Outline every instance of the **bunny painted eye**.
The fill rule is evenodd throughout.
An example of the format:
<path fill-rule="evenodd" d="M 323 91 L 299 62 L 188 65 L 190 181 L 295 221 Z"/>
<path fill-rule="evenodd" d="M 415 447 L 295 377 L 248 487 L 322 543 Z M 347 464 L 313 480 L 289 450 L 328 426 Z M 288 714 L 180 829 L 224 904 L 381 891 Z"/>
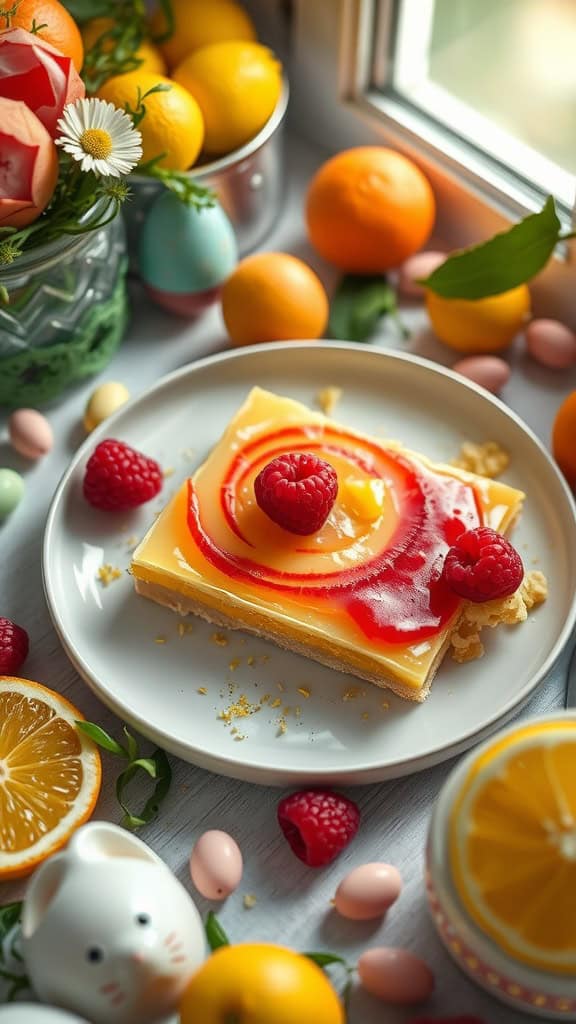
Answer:
<path fill-rule="evenodd" d="M 149 925 L 151 921 L 150 915 L 145 913 L 141 913 L 136 916 L 136 921 L 139 925 L 144 926 Z"/>
<path fill-rule="evenodd" d="M 104 955 L 102 949 L 98 947 L 94 946 L 89 948 L 86 953 L 86 959 L 91 963 L 99 963 L 104 959 Z"/>

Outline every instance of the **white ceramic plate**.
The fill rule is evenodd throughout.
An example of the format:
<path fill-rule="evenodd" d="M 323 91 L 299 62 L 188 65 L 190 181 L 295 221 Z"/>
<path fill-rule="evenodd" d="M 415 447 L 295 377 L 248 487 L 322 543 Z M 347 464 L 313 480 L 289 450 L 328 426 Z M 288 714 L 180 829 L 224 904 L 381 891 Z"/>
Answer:
<path fill-rule="evenodd" d="M 547 675 L 568 637 L 575 619 L 576 523 L 571 496 L 543 447 L 517 417 L 483 391 L 446 370 L 416 357 L 346 344 L 290 343 L 249 348 L 205 359 L 172 374 L 95 431 L 77 453 L 55 496 L 47 523 L 44 548 L 44 582 L 51 615 L 67 653 L 90 687 L 125 721 L 173 753 L 200 766 L 243 779 L 274 784 L 319 780 L 346 783 L 376 781 L 420 770 L 465 749 L 505 721 Z M 252 386 L 256 384 L 314 405 L 318 390 L 330 384 L 344 388 L 335 416 L 346 425 L 396 439 L 438 460 L 453 458 L 463 440 L 497 439 L 512 455 L 507 481 L 525 490 L 529 500 L 514 538 L 528 567 L 540 566 L 551 579 L 550 599 L 519 628 L 495 630 L 486 640 L 486 657 L 461 667 L 447 661 L 437 675 L 430 698 L 422 705 L 412 705 L 376 688 L 236 632 L 223 647 L 212 641 L 214 629 L 194 619 L 191 633 L 179 637 L 177 616 L 134 594 L 128 573 L 106 587 L 96 580 L 98 567 L 105 562 L 126 570 L 131 547 L 178 485 L 205 457 Z M 84 466 L 96 443 L 107 436 L 121 438 L 172 468 L 161 498 L 136 512 L 118 517 L 92 510 L 81 497 Z M 218 714 L 243 692 L 254 706 L 266 692 L 272 697 L 261 711 L 234 723 L 246 738 L 239 740 Z M 278 735 L 277 718 L 287 706 L 287 733 Z"/>

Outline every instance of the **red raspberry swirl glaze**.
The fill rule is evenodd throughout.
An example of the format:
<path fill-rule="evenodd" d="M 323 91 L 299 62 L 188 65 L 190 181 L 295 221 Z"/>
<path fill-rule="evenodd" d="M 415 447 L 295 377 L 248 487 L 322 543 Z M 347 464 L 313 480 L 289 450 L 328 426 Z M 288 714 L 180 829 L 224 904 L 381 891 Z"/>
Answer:
<path fill-rule="evenodd" d="M 413 645 L 444 630 L 462 601 L 441 578 L 446 553 L 462 533 L 483 524 L 475 489 L 453 476 L 436 473 L 396 452 L 342 431 L 323 427 L 314 438 L 310 428 L 290 428 L 265 435 L 244 446 L 234 458 L 221 487 L 221 508 L 229 529 L 246 547 L 246 556 L 225 549 L 213 539 L 204 524 L 195 485 L 189 480 L 188 527 L 194 542 L 209 563 L 228 577 L 277 594 L 278 590 L 293 598 L 312 598 L 316 606 L 339 607 L 373 643 Z M 329 459 L 331 454 L 345 455 L 349 462 L 377 476 L 394 479 L 394 498 L 400 513 L 396 527 L 383 550 L 355 567 L 337 571 L 297 573 L 282 571 L 254 560 L 255 546 L 244 536 L 236 512 L 236 496 L 239 486 L 277 453 L 297 449 L 316 452 Z"/>

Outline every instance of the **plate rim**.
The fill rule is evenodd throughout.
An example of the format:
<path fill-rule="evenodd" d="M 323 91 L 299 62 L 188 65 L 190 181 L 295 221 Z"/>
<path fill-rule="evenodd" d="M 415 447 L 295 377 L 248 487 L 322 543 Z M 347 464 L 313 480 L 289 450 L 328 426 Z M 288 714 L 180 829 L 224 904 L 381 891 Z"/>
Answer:
<path fill-rule="evenodd" d="M 80 676 L 102 703 L 120 718 L 128 721 L 143 734 L 185 761 L 220 774 L 262 784 L 286 785 L 313 778 L 318 781 L 363 784 L 406 776 L 447 761 L 493 733 L 523 707 L 559 660 L 576 625 L 576 590 L 573 595 L 571 605 L 555 644 L 537 673 L 518 693 L 478 728 L 469 730 L 454 741 L 418 756 L 410 755 L 392 762 L 363 764 L 344 770 L 329 766 L 303 773 L 299 768 L 266 766 L 224 753 L 211 754 L 189 743 L 185 745 L 133 712 L 106 690 L 91 674 L 82 657 L 68 638 L 58 610 L 48 572 L 49 550 L 62 498 L 70 480 L 86 453 L 124 417 L 180 379 L 221 363 L 244 359 L 257 353 L 293 350 L 327 349 L 354 353 L 362 359 L 367 356 L 415 365 L 439 375 L 478 395 L 513 422 L 540 452 L 559 485 L 576 529 L 576 502 L 564 478 L 544 443 L 516 412 L 495 396 L 451 369 L 422 356 L 377 346 L 365 348 L 352 341 L 310 340 L 273 342 L 220 351 L 192 361 L 163 376 L 141 394 L 132 398 L 88 435 L 75 451 L 54 492 L 46 520 L 42 546 L 42 582 L 49 615 L 66 655 Z"/>

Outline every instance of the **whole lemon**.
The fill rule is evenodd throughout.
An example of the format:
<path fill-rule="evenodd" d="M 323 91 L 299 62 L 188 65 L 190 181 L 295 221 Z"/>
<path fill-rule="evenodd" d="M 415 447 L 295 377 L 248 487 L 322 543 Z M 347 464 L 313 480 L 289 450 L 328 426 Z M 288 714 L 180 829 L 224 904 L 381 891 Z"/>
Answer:
<path fill-rule="evenodd" d="M 172 77 L 195 98 L 203 114 L 205 126 L 205 150 L 214 155 L 224 155 L 244 145 L 258 133 L 273 113 L 282 89 L 282 67 L 272 51 L 259 43 L 233 41 L 213 44 L 199 49 L 177 66 Z"/>
<path fill-rule="evenodd" d="M 530 294 L 527 286 L 523 284 L 508 291 L 476 300 L 454 299 L 443 297 L 430 290 L 426 290 L 426 307 L 435 333 L 440 340 L 453 349 L 467 353 L 490 353 L 497 352 L 509 346 L 529 315 L 530 307 Z"/>
<path fill-rule="evenodd" d="M 169 66 L 173 68 L 194 51 L 209 44 L 230 40 L 242 40 L 255 41 L 257 37 L 254 26 L 249 16 L 242 6 L 233 0 L 186 0 L 172 0 L 173 30 L 169 38 L 159 44 Z M 168 26 L 163 10 L 159 8 L 152 20 L 152 29 L 155 37 L 165 35 Z"/>
<path fill-rule="evenodd" d="M 142 62 L 137 70 L 152 72 L 158 74 L 165 74 L 167 69 L 165 60 L 159 49 L 149 39 L 143 39 L 134 54 L 135 58 Z M 82 27 L 82 37 L 86 53 L 97 43 L 98 39 L 110 30 L 114 25 L 113 19 L 105 17 L 93 18 Z M 103 43 L 102 52 L 107 53 L 113 49 L 113 41 L 110 37 Z"/>
<path fill-rule="evenodd" d="M 159 166 L 176 171 L 186 171 L 195 161 L 202 147 L 204 132 L 203 118 L 198 104 L 186 89 L 161 75 L 138 70 L 112 78 L 105 82 L 98 92 L 97 96 L 123 109 L 128 104 L 134 110 L 138 103 L 139 89 L 141 96 L 159 84 L 166 86 L 166 91 L 155 92 L 143 100 L 147 112 L 137 127 L 142 135 L 143 163 L 164 154 Z"/>
<path fill-rule="evenodd" d="M 344 1012 L 337 994 L 320 968 L 304 956 L 282 947 L 263 944 L 241 944 L 221 947 L 204 963 L 188 983 L 180 1007 L 180 1024 L 224 1024 L 227 1020 L 240 1024 L 308 1024 L 344 1024 Z"/>
<path fill-rule="evenodd" d="M 237 346 L 273 341 L 321 338 L 328 319 L 329 305 L 325 289 L 314 271 L 303 261 L 289 254 L 264 252 L 254 254 L 241 261 L 225 283 L 222 290 L 222 315 L 232 343 Z"/>

